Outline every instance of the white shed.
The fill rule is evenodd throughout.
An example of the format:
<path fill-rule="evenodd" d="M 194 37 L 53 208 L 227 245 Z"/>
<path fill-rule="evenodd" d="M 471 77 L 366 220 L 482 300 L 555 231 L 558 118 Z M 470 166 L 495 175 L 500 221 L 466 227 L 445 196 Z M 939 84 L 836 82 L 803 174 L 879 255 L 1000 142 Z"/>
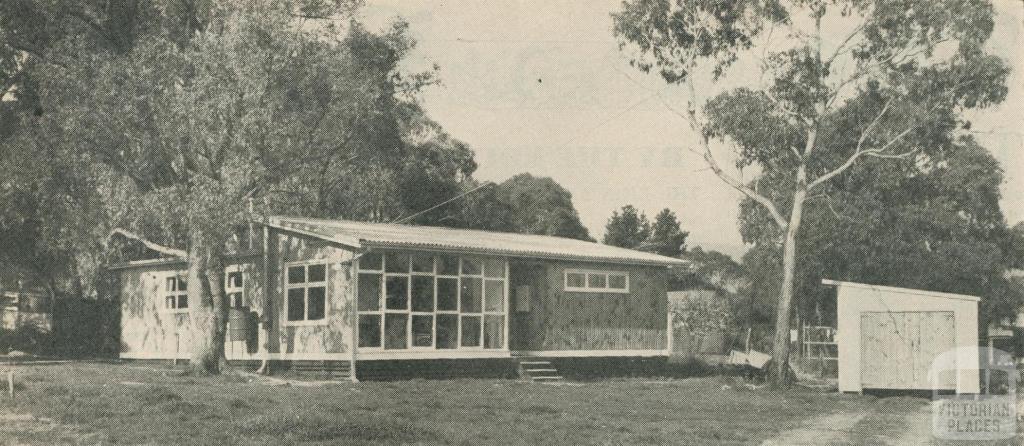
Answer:
<path fill-rule="evenodd" d="M 827 280 L 824 284 L 838 287 L 837 304 L 838 385 L 840 392 L 861 392 L 865 389 L 922 390 L 942 390 L 965 394 L 979 393 L 978 322 L 978 297 L 973 296 Z M 955 370 L 932 375 L 933 362 L 940 354 L 955 351 Z"/>

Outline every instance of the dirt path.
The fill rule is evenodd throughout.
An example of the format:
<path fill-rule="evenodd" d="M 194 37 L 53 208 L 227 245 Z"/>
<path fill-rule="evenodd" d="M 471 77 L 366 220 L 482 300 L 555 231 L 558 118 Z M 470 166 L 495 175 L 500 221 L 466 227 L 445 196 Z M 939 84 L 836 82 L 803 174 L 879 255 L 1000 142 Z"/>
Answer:
<path fill-rule="evenodd" d="M 778 445 L 860 445 L 864 444 L 898 446 L 909 445 L 925 445 L 932 444 L 930 406 L 926 400 L 908 398 L 904 399 L 880 400 L 864 410 L 820 416 L 809 420 L 805 425 L 782 433 L 773 439 L 763 442 L 761 446 Z"/>
<path fill-rule="evenodd" d="M 868 415 L 868 411 L 844 413 L 822 416 L 812 419 L 801 427 L 784 432 L 775 438 L 762 443 L 760 446 L 821 445 L 844 444 L 849 432 L 863 419 Z"/>

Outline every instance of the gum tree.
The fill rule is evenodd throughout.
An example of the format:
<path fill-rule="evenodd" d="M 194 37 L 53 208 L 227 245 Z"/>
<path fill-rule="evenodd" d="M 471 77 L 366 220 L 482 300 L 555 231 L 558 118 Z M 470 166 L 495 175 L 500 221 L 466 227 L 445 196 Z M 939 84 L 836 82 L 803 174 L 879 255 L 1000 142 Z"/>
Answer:
<path fill-rule="evenodd" d="M 627 0 L 613 16 L 615 33 L 634 66 L 645 72 L 655 70 L 666 82 L 684 87 L 688 97 L 681 111 L 674 107 L 696 137 L 688 146 L 723 183 L 741 192 L 775 227 L 775 242 L 782 246 L 782 274 L 776 307 L 772 378 L 778 383 L 788 383 L 789 333 L 801 229 L 806 205 L 827 190 L 829 183 L 866 160 L 912 160 L 924 163 L 946 147 L 943 142 L 965 124 L 962 111 L 1002 101 L 1008 69 L 1004 62 L 985 52 L 984 45 L 993 30 L 993 6 L 986 0 L 742 0 L 727 2 L 712 0 Z M 772 188 L 759 188 L 761 179 L 746 180 L 719 160 L 722 147 L 732 151 L 737 169 L 755 170 L 773 181 Z M 717 93 L 708 100 L 697 95 L 706 90 Z"/>
<path fill-rule="evenodd" d="M 94 185 L 92 209 L 104 209 L 92 223 L 111 244 L 136 244 L 163 255 L 187 260 L 189 314 L 192 336 L 191 369 L 198 374 L 217 373 L 222 366 L 227 305 L 223 295 L 224 257 L 244 243 L 238 235 L 250 221 L 277 211 L 337 217 L 336 202 L 368 203 L 352 219 L 387 218 L 373 213 L 396 201 L 393 194 L 378 195 L 375 189 L 394 190 L 387 182 L 370 183 L 369 173 L 400 169 L 421 150 L 443 151 L 431 137 L 419 137 L 414 145 L 402 136 L 415 130 L 418 108 L 403 99 L 431 80 L 425 75 L 402 76 L 395 67 L 411 45 L 400 22 L 383 34 L 373 34 L 346 20 L 355 2 L 309 2 L 247 1 L 211 3 L 188 17 L 193 30 L 183 38 L 164 29 L 139 36 L 129 51 L 84 53 L 73 51 L 74 41 L 61 44 L 71 48 L 40 77 L 41 108 L 48 111 L 30 125 L 31 151 L 59 147 L 59 157 Z M 473 157 L 467 148 L 460 156 Z"/>

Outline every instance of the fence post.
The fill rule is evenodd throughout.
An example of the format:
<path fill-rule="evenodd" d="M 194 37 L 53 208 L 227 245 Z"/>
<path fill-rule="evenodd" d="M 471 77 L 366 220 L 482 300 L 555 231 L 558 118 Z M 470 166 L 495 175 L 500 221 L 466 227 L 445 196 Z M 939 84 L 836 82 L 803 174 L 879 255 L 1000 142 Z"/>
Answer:
<path fill-rule="evenodd" d="M 13 368 L 9 368 L 7 372 L 7 380 L 9 397 L 12 399 L 14 398 L 14 372 Z"/>

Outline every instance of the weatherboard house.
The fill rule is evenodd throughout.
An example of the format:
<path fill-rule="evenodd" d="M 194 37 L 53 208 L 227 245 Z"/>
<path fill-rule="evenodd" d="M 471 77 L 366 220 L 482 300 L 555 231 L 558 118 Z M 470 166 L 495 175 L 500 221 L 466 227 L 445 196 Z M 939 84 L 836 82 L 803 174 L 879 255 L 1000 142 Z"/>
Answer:
<path fill-rule="evenodd" d="M 233 257 L 226 269 L 225 290 L 232 312 L 225 349 L 227 358 L 234 361 L 268 361 L 307 366 L 312 363 L 347 371 L 387 363 L 413 370 L 434 363 L 455 364 L 481 360 L 506 364 L 527 363 L 527 358 L 664 358 L 670 354 L 671 344 L 667 306 L 667 268 L 685 266 L 682 260 L 579 240 L 544 236 L 419 226 L 273 216 L 263 224 L 261 249 Z M 115 266 L 121 281 L 121 357 L 127 359 L 187 359 L 190 354 L 189 311 L 183 260 L 161 259 L 131 262 Z"/>

